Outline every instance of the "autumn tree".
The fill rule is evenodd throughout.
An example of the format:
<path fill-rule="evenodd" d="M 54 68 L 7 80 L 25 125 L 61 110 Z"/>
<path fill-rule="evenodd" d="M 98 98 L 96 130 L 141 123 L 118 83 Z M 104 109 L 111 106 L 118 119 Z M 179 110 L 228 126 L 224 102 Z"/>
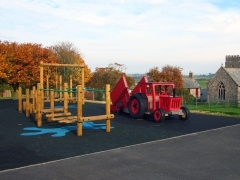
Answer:
<path fill-rule="evenodd" d="M 129 87 L 133 86 L 135 83 L 134 79 L 131 77 L 126 75 L 123 71 L 125 69 L 124 65 L 116 63 L 112 63 L 114 64 L 109 64 L 109 66 L 104 68 L 96 68 L 92 75 L 92 77 L 88 83 L 87 84 L 88 87 L 90 88 L 101 89 L 105 89 L 106 85 L 106 84 L 110 84 L 111 89 L 113 89 L 118 81 L 122 75 L 125 75 Z"/>
<path fill-rule="evenodd" d="M 161 79 L 165 82 L 166 81 L 170 82 L 174 82 L 177 89 L 183 89 L 183 79 L 182 68 L 175 66 L 173 66 L 167 65 L 163 67 L 160 73 L 160 75 Z"/>
<path fill-rule="evenodd" d="M 154 68 L 149 69 L 149 72 L 147 74 L 149 81 L 154 82 L 158 82 L 162 81 L 161 77 L 160 76 L 160 71 L 158 67 L 154 67 Z"/>
<path fill-rule="evenodd" d="M 8 67 L 7 59 L 6 56 L 7 58 L 7 53 L 6 53 L 8 46 L 9 43 L 7 42 L 1 42 L 0 40 L 0 78 L 1 82 L 5 82 L 4 81 L 6 82 L 7 75 L 6 70 Z"/>
<path fill-rule="evenodd" d="M 83 56 L 79 51 L 72 43 L 68 42 L 60 42 L 56 44 L 50 47 L 50 48 L 56 56 L 57 60 L 57 63 L 62 64 L 83 64 L 85 65 L 84 72 L 84 81 L 87 82 L 88 82 L 91 77 L 91 72 L 90 70 L 84 61 Z M 59 67 L 58 72 L 66 81 L 68 80 L 71 74 L 73 77 L 73 83 L 76 84 L 81 84 L 81 75 L 80 68 L 77 68 L 67 67 L 65 68 L 60 68 Z"/>
<path fill-rule="evenodd" d="M 0 43 L 1 51 L 0 58 L 3 65 L 1 68 L 1 77 L 5 79 L 6 83 L 11 84 L 15 91 L 18 86 L 26 87 L 30 88 L 35 85 L 39 82 L 39 67 L 40 61 L 47 63 L 55 63 L 56 61 L 55 55 L 47 48 L 45 48 L 40 44 L 27 43 L 19 44 L 15 42 L 9 42 L 5 41 Z"/>
<path fill-rule="evenodd" d="M 182 68 L 175 66 L 165 65 L 167 66 L 162 67 L 162 68 L 160 71 L 158 67 L 155 67 L 149 70 L 149 72 L 147 72 L 147 75 L 150 81 L 155 82 L 174 82 L 177 89 L 183 89 L 183 81 Z"/>

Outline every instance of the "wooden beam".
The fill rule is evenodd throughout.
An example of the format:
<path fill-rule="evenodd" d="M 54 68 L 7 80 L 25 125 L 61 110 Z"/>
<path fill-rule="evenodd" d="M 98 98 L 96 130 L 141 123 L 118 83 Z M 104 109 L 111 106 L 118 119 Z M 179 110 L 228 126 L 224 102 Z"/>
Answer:
<path fill-rule="evenodd" d="M 79 118 L 78 122 L 89 121 L 103 120 L 110 119 L 114 118 L 114 114 L 110 114 L 108 115 L 101 115 L 95 116 L 81 117 Z"/>
<path fill-rule="evenodd" d="M 53 110 L 49 109 L 42 109 L 41 112 L 45 113 L 49 113 Z M 63 108 L 54 108 L 54 112 L 59 112 L 63 111 Z"/>
<path fill-rule="evenodd" d="M 58 121 L 61 120 L 67 120 L 65 119 L 70 120 L 74 120 L 74 122 L 77 121 L 77 116 L 68 116 L 64 117 L 56 117 L 52 119 L 57 121 L 58 119 Z"/>
<path fill-rule="evenodd" d="M 80 119 L 82 116 L 82 104 L 83 102 L 82 97 L 83 99 L 82 93 L 83 95 L 83 90 L 81 85 L 78 85 L 77 88 L 77 123 L 78 121 L 77 126 L 77 136 L 82 136 L 82 120 Z"/>
<path fill-rule="evenodd" d="M 69 111 L 68 113 L 64 113 L 52 114 L 46 114 L 46 117 L 53 117 L 51 118 L 62 116 L 70 116 L 71 114 Z"/>
<path fill-rule="evenodd" d="M 21 114 L 22 112 L 22 108 L 23 110 L 22 103 L 22 89 L 20 86 L 18 89 L 18 110 Z"/>
<path fill-rule="evenodd" d="M 61 120 L 57 122 L 62 123 L 68 123 L 66 124 L 72 123 L 77 121 L 75 120 L 71 120 L 65 119 L 67 120 Z"/>
<path fill-rule="evenodd" d="M 45 67 L 50 67 L 48 66 L 57 67 L 76 67 L 77 69 L 77 67 L 81 68 L 86 66 L 83 64 L 62 64 L 48 63 L 40 63 L 40 66 Z"/>

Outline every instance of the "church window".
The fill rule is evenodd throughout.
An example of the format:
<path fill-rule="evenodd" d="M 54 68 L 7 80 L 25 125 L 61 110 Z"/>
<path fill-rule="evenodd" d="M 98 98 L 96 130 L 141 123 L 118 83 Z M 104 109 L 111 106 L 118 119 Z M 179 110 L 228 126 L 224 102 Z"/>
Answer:
<path fill-rule="evenodd" d="M 225 100 L 225 87 L 223 83 L 224 82 L 220 82 L 219 86 L 218 87 L 218 92 L 219 100 Z"/>

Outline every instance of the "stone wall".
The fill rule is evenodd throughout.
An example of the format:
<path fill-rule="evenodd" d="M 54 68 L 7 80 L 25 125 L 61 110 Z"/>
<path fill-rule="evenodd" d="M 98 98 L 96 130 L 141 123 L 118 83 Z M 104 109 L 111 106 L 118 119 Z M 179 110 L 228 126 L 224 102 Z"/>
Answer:
<path fill-rule="evenodd" d="M 240 107 L 240 87 L 238 87 L 238 100 L 237 98 L 238 103 L 238 107 Z"/>

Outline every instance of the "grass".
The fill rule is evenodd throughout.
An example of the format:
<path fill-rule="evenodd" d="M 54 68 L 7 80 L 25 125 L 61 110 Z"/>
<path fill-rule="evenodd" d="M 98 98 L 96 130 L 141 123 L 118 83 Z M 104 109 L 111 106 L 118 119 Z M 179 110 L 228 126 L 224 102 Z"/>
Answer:
<path fill-rule="evenodd" d="M 201 87 L 203 89 L 207 89 L 207 81 L 208 83 L 209 79 L 196 79 L 196 80 Z"/>
<path fill-rule="evenodd" d="M 190 110 L 192 112 L 196 112 L 210 114 L 224 115 L 229 116 L 240 117 L 240 107 L 236 107 L 238 106 L 235 104 L 217 104 L 199 103 L 197 104 L 190 104 L 186 105 Z"/>

